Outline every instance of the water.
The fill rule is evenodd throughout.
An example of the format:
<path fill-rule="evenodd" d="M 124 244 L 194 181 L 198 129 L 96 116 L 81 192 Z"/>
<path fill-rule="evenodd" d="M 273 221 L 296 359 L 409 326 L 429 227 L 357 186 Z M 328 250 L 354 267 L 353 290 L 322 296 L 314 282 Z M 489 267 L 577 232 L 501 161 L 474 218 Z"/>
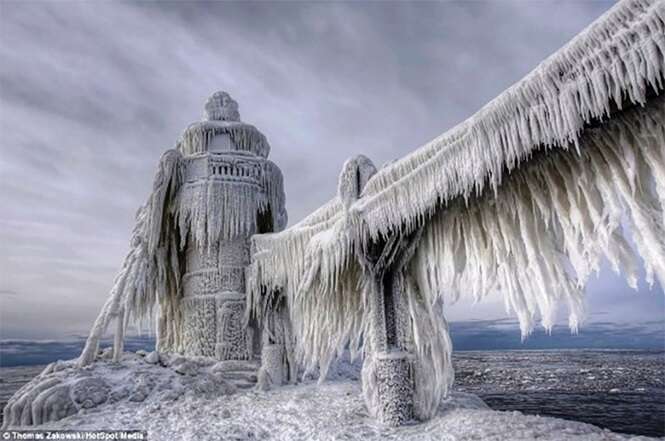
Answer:
<path fill-rule="evenodd" d="M 453 357 L 456 373 L 455 389 L 477 394 L 493 409 L 543 415 L 585 422 L 617 432 L 651 436 L 665 436 L 665 351 L 552 350 L 548 351 L 504 351 L 456 352 Z M 42 370 L 44 366 L 26 366 L 24 367 L 0 368 L 0 409 L 14 392 Z"/>
<path fill-rule="evenodd" d="M 456 370 L 456 389 L 477 394 L 494 410 L 520 411 L 527 414 L 537 414 L 585 422 L 617 432 L 653 436 L 665 436 L 665 351 L 552 350 L 548 351 L 507 351 L 461 352 L 455 354 L 453 360 Z"/>
<path fill-rule="evenodd" d="M 479 394 L 482 398 L 493 410 L 518 410 L 527 414 L 537 414 L 584 422 L 609 429 L 615 432 L 653 436 L 665 436 L 665 393 L 632 393 L 610 394 L 598 392 L 585 393 L 563 392 L 548 392 L 530 392 L 511 394 Z"/>

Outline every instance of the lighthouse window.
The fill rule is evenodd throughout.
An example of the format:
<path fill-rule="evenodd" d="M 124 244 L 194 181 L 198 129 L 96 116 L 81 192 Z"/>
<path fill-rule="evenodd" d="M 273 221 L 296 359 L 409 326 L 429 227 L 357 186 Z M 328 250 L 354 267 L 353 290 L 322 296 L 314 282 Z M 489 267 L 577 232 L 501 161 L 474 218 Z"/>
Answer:
<path fill-rule="evenodd" d="M 232 142 L 230 138 L 230 135 L 226 134 L 219 134 L 214 136 L 208 145 L 208 151 L 212 153 L 219 153 L 232 150 Z"/>

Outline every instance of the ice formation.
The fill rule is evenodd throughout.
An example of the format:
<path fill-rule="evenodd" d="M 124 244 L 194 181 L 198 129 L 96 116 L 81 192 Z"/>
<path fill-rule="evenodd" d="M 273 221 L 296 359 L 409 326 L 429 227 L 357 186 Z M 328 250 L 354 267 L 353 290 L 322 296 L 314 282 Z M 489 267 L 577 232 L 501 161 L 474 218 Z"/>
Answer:
<path fill-rule="evenodd" d="M 240 365 L 229 370 L 228 361 L 218 361 L 203 357 L 186 358 L 175 354 L 157 353 L 123 354 L 121 364 L 109 359 L 110 353 L 104 352 L 97 362 L 84 368 L 79 368 L 74 361 L 51 363 L 37 376 L 19 390 L 8 402 L 5 408 L 3 427 L 22 427 L 47 424 L 72 416 L 125 405 L 154 402 L 172 405 L 182 396 L 199 396 L 211 398 L 230 395 L 240 390 L 254 387 L 256 363 L 251 361 L 236 362 Z"/>
<path fill-rule="evenodd" d="M 407 156 L 380 169 L 362 187 L 355 183 L 347 163 L 341 175 L 338 196 L 296 225 L 280 233 L 253 236 L 249 286 L 253 292 L 281 290 L 288 300 L 298 341 L 297 357 L 310 367 L 320 365 L 324 375 L 330 362 L 348 345 L 354 354 L 365 352 L 363 392 L 370 412 L 386 423 L 399 424 L 412 415 L 423 420 L 431 416 L 451 383 L 450 344 L 441 305 L 467 294 L 478 300 L 495 291 L 502 294 L 507 308 L 518 316 L 523 337 L 529 334 L 539 318 L 546 330 L 551 328 L 557 303 L 568 303 L 571 330 L 576 330 L 583 317 L 583 286 L 604 257 L 634 285 L 638 256 L 643 259 L 649 282 L 665 283 L 665 98 L 661 97 L 665 63 L 665 1 L 623 0 L 538 67 L 466 121 Z M 632 250 L 622 230 L 623 215 L 629 219 L 636 249 Z M 395 400 L 413 394 L 412 406 L 395 406 Z M 259 296 L 251 293 L 250 301 L 257 307 Z M 365 161 L 351 161 L 360 170 Z"/>
<path fill-rule="evenodd" d="M 115 337 L 115 358 L 121 357 L 124 332 L 130 320 L 150 320 L 156 314 L 157 330 L 157 350 L 162 351 L 214 357 L 221 360 L 253 358 L 260 345 L 259 325 L 245 326 L 245 267 L 249 262 L 249 236 L 257 232 L 280 231 L 287 222 L 282 176 L 278 167 L 266 158 L 270 149 L 265 137 L 254 126 L 240 122 L 237 103 L 225 92 L 212 94 L 207 103 L 205 119 L 188 127 L 177 144 L 176 149 L 165 152 L 161 159 L 150 197 L 137 214 L 130 250 L 116 279 L 109 298 L 96 321 L 78 364 L 82 366 L 92 363 L 97 353 L 100 339 L 113 319 L 117 322 Z"/>

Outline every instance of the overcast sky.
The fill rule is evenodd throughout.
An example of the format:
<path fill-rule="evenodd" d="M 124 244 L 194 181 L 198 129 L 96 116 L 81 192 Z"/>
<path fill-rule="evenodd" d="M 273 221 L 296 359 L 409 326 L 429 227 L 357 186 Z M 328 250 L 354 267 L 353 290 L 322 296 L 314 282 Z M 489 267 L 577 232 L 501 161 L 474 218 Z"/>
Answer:
<path fill-rule="evenodd" d="M 0 14 L 0 338 L 58 338 L 86 333 L 105 299 L 125 252 L 137 207 L 146 199 L 161 151 L 171 148 L 185 125 L 200 118 L 205 98 L 215 90 L 226 90 L 239 102 L 241 117 L 264 131 L 272 146 L 271 158 L 284 172 L 290 223 L 294 223 L 333 195 L 340 166 L 350 156 L 362 152 L 379 164 L 404 155 L 467 117 L 512 84 L 609 8 L 611 2 L 548 2 L 336 3 L 229 3 L 1 2 Z M 591 319 L 614 323 L 665 321 L 665 303 L 661 288 L 633 294 L 621 279 L 604 272 L 589 288 Z M 498 301 L 473 306 L 463 304 L 451 308 L 452 320 L 499 319 L 506 316 Z"/>

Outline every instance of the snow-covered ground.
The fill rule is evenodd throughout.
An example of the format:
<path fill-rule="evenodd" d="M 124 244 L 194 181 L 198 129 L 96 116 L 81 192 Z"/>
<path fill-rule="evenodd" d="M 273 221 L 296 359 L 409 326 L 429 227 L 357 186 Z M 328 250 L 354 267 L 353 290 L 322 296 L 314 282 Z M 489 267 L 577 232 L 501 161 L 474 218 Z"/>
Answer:
<path fill-rule="evenodd" d="M 518 412 L 498 412 L 490 410 L 474 395 L 457 393 L 443 403 L 437 417 L 427 422 L 394 429 L 380 427 L 368 416 L 361 398 L 359 384 L 351 381 L 340 381 L 321 385 L 311 384 L 284 387 L 268 392 L 247 391 L 211 399 L 188 396 L 170 403 L 123 404 L 119 406 L 107 407 L 82 415 L 75 415 L 47 427 L 63 429 L 146 429 L 153 440 L 324 440 L 515 440 L 604 440 L 649 439 L 615 434 L 586 424 L 551 418 L 525 415 Z"/>
<path fill-rule="evenodd" d="M 554 418 L 526 415 L 519 412 L 500 412 L 491 410 L 474 394 L 457 392 L 443 402 L 435 418 L 427 422 L 396 428 L 386 428 L 375 423 L 367 414 L 353 366 L 341 365 L 333 372 L 331 381 L 318 385 L 312 381 L 264 392 L 234 386 L 227 373 L 219 374 L 220 366 L 201 360 L 193 362 L 176 358 L 157 363 L 147 363 L 148 358 L 131 355 L 121 367 L 103 359 L 85 371 L 84 378 L 104 377 L 109 387 L 107 403 L 82 410 L 60 421 L 43 424 L 37 428 L 66 429 L 138 429 L 148 431 L 150 440 L 368 440 L 557 440 L 645 440 L 650 438 L 617 434 L 587 424 Z M 76 371 L 63 365 L 63 369 L 48 375 L 59 375 L 66 384 L 80 375 Z"/>

